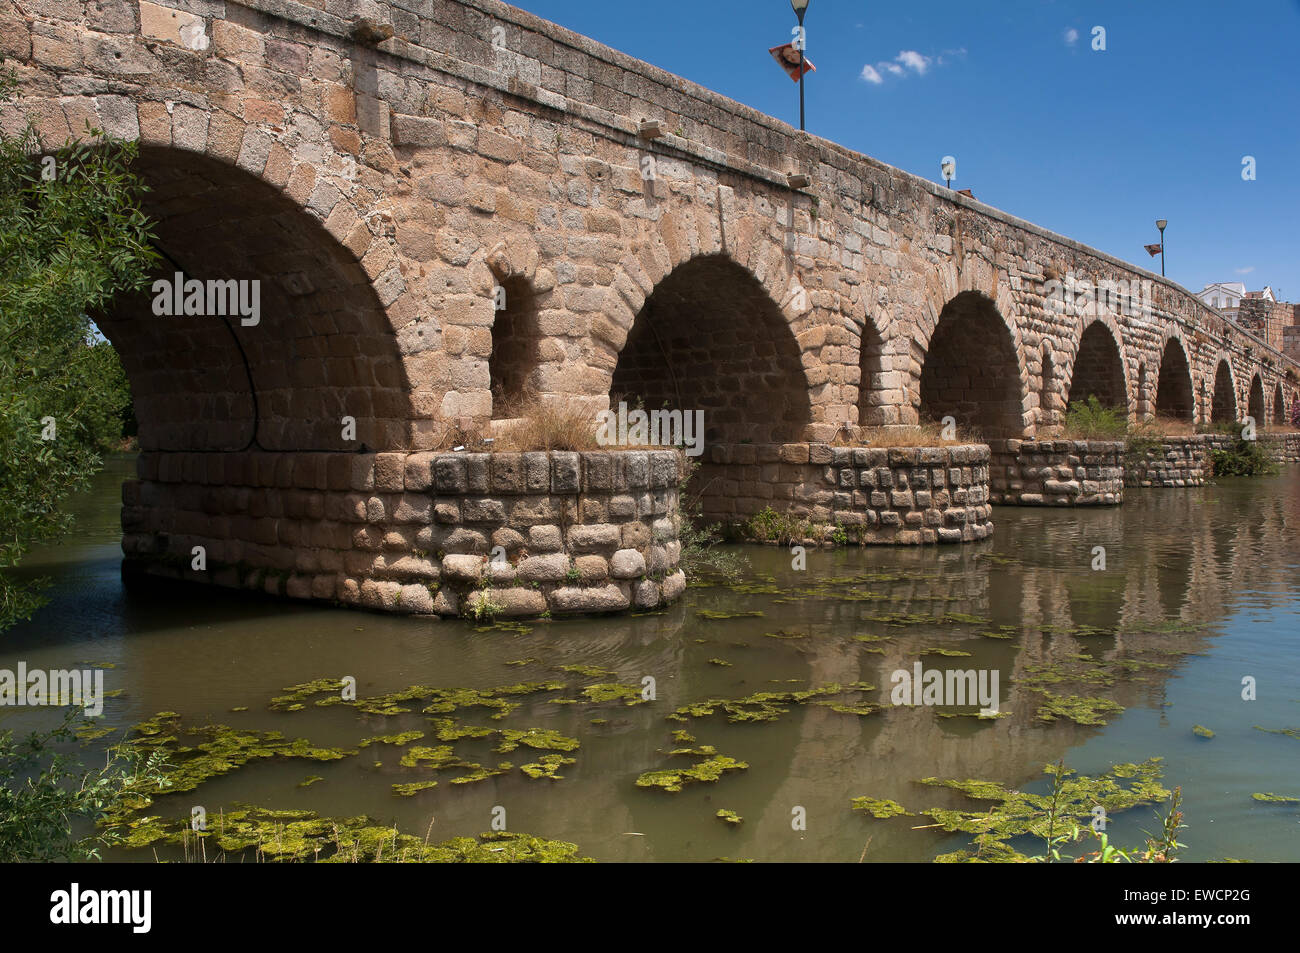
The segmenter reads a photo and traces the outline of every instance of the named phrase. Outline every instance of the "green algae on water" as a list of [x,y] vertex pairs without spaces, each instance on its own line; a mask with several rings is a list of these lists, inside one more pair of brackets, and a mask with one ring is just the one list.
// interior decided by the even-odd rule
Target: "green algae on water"
[[735,812],[727,809],[720,809],[716,812],[715,817],[719,818],[729,825],[736,826],[743,823],[743,818]]
[[1208,739],[1215,737],[1215,732],[1207,727],[1198,724],[1193,726],[1192,731],[1197,736]]
[[301,788],[305,788],[324,780],[323,777],[316,775],[310,775],[302,781],[298,783],[297,787]]
[[607,669],[596,666],[582,665],[559,665],[560,670],[587,677],[598,678],[603,678],[616,677],[617,673]]
[[580,747],[580,742],[576,739],[565,736],[551,729],[532,729],[524,730],[502,729],[502,743],[494,750],[500,753],[507,753],[516,749],[521,745],[531,748],[541,750],[572,751]]
[[645,772],[638,777],[635,783],[637,787],[656,787],[668,792],[680,792],[685,784],[695,782],[713,783],[717,781],[725,772],[747,769],[750,765],[727,756],[715,756],[688,768]]
[[915,816],[895,801],[887,799],[877,799],[866,796],[854,797],[851,802],[853,810],[868,813],[877,818],[888,818],[896,816]]
[[1254,793],[1251,798],[1258,802],[1263,802],[1285,804],[1300,804],[1300,797],[1278,795],[1273,793]]
[[1068,695],[1056,695],[1047,691],[1042,691],[1044,702],[1037,710],[1037,719],[1044,721],[1054,721],[1058,718],[1064,718],[1081,725],[1107,725],[1106,716],[1124,712],[1123,706],[1103,698]]
[[590,702],[622,701],[626,706],[632,706],[649,701],[643,695],[640,687],[622,683],[600,683],[582,688],[582,693]]
[[564,765],[576,763],[576,759],[568,758],[558,754],[550,754],[539,757],[538,762],[521,765],[521,771],[531,779],[543,779],[559,780],[564,777],[556,772]]
[[730,667],[734,664],[724,659],[715,657],[707,660],[708,664],[723,667]]
[[765,614],[759,610],[740,610],[732,612],[726,611],[703,609],[696,612],[697,617],[707,620],[724,620],[740,618],[754,618],[761,617]]

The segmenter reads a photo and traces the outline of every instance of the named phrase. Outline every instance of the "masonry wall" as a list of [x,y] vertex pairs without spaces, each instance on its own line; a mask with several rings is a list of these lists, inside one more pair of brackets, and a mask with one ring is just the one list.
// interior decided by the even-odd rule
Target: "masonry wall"
[[[1237,442],[1237,436],[1229,434],[1200,434],[1181,437],[1165,437],[1158,446],[1127,457],[1124,484],[1131,487],[1172,487],[1201,486],[1212,477],[1212,450],[1228,450]],[[1300,433],[1265,434],[1258,437],[1268,457],[1278,465],[1300,464]]]
[[987,538],[993,532],[988,490],[988,448],[979,444],[928,448],[850,448],[800,443],[714,446],[706,450],[706,461],[692,479],[692,492],[699,492],[705,521],[738,525],[767,507],[823,525],[843,527],[851,542],[906,545],[970,541]]
[[[648,608],[674,601],[686,587],[679,568],[678,515],[679,453],[668,450],[614,452],[306,454],[141,454],[137,479],[123,483],[123,545],[128,573],[168,577],[398,612],[511,617]],[[194,546],[205,547],[206,570],[193,569]]]
[[992,502],[999,504],[1037,505],[1117,505],[1123,502],[1124,470],[1124,443],[1111,441],[1076,441],[1068,440],[1034,441],[1004,440],[991,442],[990,491]]

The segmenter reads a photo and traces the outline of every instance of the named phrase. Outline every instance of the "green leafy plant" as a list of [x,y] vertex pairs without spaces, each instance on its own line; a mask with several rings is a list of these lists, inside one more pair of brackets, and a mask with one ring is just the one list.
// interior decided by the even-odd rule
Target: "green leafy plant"
[[1123,440],[1129,429],[1127,414],[1122,407],[1104,407],[1095,395],[1089,395],[1086,401],[1070,403],[1066,416],[1066,435],[1072,439],[1091,440]]
[[73,708],[57,728],[18,740],[12,731],[0,732],[0,863],[98,860],[101,847],[113,844],[117,835],[104,831],[79,837],[72,831],[75,821],[96,822],[120,805],[138,784],[165,784],[161,754],[145,756],[127,746],[110,748],[103,768],[87,769],[68,754],[55,750],[57,745],[75,740],[80,714]]
[[[17,134],[2,132],[13,124],[0,121],[0,301],[0,446],[4,446],[5,466],[0,467],[0,630],[30,616],[42,603],[43,580],[17,581],[9,574],[33,544],[59,538],[72,523],[62,504],[70,494],[84,487],[102,463],[101,451],[121,440],[128,396],[124,377],[110,344],[95,341],[89,314],[107,306],[118,294],[144,288],[157,255],[152,246],[151,226],[139,204],[144,187],[131,168],[137,146],[113,140],[87,125],[85,140],[70,140],[52,151],[42,145],[30,120]],[[15,97],[16,77],[0,66],[0,119]]]
[[1246,440],[1239,435],[1227,449],[1213,449],[1210,453],[1214,476],[1255,476],[1268,475],[1277,472],[1277,467],[1270,458],[1258,440]]

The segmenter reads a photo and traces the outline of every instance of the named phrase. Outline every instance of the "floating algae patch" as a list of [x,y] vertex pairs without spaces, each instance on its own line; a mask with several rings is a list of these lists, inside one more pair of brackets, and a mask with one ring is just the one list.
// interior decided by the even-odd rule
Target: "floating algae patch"
[[422,746],[415,746],[408,749],[401,758],[399,763],[405,767],[424,767],[437,770],[442,768],[464,766],[468,768],[469,764],[457,758],[451,745],[441,745],[436,747]]
[[1215,732],[1207,727],[1198,724],[1193,726],[1192,731],[1197,736],[1208,739],[1215,737]]
[[140,824],[125,833],[126,846],[141,847],[162,843],[179,846],[200,841],[214,845],[217,851],[235,855],[250,854],[261,860],[279,862],[427,862],[431,863],[592,862],[580,855],[577,845],[514,832],[481,833],[477,838],[461,837],[431,845],[423,838],[401,833],[396,828],[380,826],[367,817],[323,817],[309,811],[281,811],[239,806],[209,819],[208,831],[191,832],[188,819]]
[[478,764],[465,765],[472,769],[469,774],[451,779],[450,784],[466,784],[484,780],[490,777],[506,774],[513,769],[513,764],[509,762],[502,762],[494,769],[486,768]]
[[1296,740],[1300,740],[1300,730],[1293,728],[1284,728],[1278,729],[1266,728],[1256,725],[1254,730],[1259,730],[1268,733],[1279,734],[1290,737]]
[[693,743],[697,740],[696,737],[684,729],[677,729],[672,732],[672,737],[675,742],[683,744],[688,744]]
[[887,799],[877,799],[866,796],[852,798],[852,810],[868,813],[877,818],[888,818],[896,816],[915,816],[895,801]]
[[272,698],[268,708],[277,711],[294,711],[303,710],[307,701],[318,695],[326,695],[326,698],[317,700],[313,703],[319,707],[344,703],[342,695],[344,686],[342,679],[321,678],[291,686],[282,690],[285,694]]
[[[252,761],[281,757],[320,761],[332,761],[356,754],[356,750],[316,747],[304,738],[288,740],[278,731],[237,730],[223,725],[211,724],[200,727],[183,727],[179,713],[161,712],[131,728],[130,736],[121,744],[125,750],[146,756],[154,755],[160,760],[159,775],[151,780],[141,779],[129,787],[127,800],[132,807],[143,807],[151,803],[151,795],[191,791],[208,779],[230,773]],[[179,743],[182,737],[193,738],[198,744],[186,745]]]
[[324,780],[323,777],[316,775],[310,775],[302,781],[298,783],[297,787],[301,788],[305,788]]
[[740,618],[756,618],[761,617],[765,614],[759,610],[744,610],[732,611],[710,610],[705,609],[696,611],[697,617],[707,620],[724,620]]
[[1097,777],[1080,776],[1071,770],[1048,764],[1044,772],[1055,777],[1059,790],[1038,794],[1010,790],[993,781],[926,778],[916,783],[946,787],[961,793],[971,800],[995,803],[990,807],[969,811],[934,808],[918,812],[935,820],[933,827],[947,832],[973,835],[972,848],[936,856],[936,862],[986,861],[1004,862],[1029,860],[1007,843],[1017,837],[1030,836],[1042,839],[1053,833],[1063,833],[1072,822],[1081,827],[1090,822],[1097,806],[1111,815],[1145,804],[1162,803],[1171,793],[1158,782],[1162,775],[1161,758],[1153,758],[1141,763],[1120,763]]
[[105,726],[97,727],[90,723],[83,723],[76,728],[74,732],[75,737],[84,741],[92,741],[106,736],[118,730],[115,726]]
[[1012,712],[1000,709],[996,711],[977,708],[961,711],[935,711],[936,717],[949,719],[954,718],[972,718],[983,721],[989,721],[1012,716]]
[[623,701],[626,706],[632,706],[649,701],[643,695],[640,687],[622,683],[600,683],[583,688],[581,693],[591,702]]
[[496,620],[487,624],[473,627],[475,632],[487,632],[496,631],[513,632],[519,634],[529,634],[532,630],[532,626],[516,620]]
[[893,637],[865,634],[852,636],[854,641],[869,643],[892,642],[896,640]]
[[359,742],[358,747],[363,748],[376,744],[403,745],[424,738],[425,732],[418,730],[412,730],[407,732],[369,737]]
[[853,705],[841,703],[825,701],[819,701],[814,703],[818,705],[827,707],[836,712],[846,714],[851,714],[859,716],[867,716],[875,713],[881,710],[881,706],[864,703]]
[[402,783],[392,785],[392,789],[395,795],[405,797],[411,797],[423,790],[430,789],[437,786],[438,782],[435,780],[425,780],[425,781]]
[[1043,703],[1037,710],[1036,715],[1039,720],[1051,722],[1061,717],[1081,725],[1107,725],[1106,716],[1124,712],[1123,706],[1104,698],[1069,695],[1058,695],[1042,690]]
[[720,809],[716,812],[715,816],[729,825],[736,826],[743,823],[743,817],[733,811],[725,809]]
[[866,621],[876,622],[885,625],[896,627],[918,625],[940,626],[947,625],[979,625],[986,626],[992,624],[990,619],[958,612],[950,612],[937,615],[917,614],[884,614],[867,617]]
[[433,719],[432,724],[435,737],[440,741],[455,741],[467,738],[480,738],[492,736],[500,729],[478,726],[463,725],[452,719]]
[[557,773],[558,769],[567,764],[575,764],[577,759],[567,758],[558,754],[549,754],[539,757],[538,762],[521,765],[521,771],[531,779],[543,779],[560,780],[564,776]]
[[669,756],[678,756],[711,757],[717,754],[716,748],[711,745],[700,745],[693,748],[677,748],[668,752]]
[[734,664],[724,659],[715,657],[707,660],[708,664],[723,667],[730,667]]
[[1261,802],[1287,804],[1300,804],[1300,797],[1278,795],[1273,793],[1256,793],[1252,794],[1253,801]]
[[714,783],[726,772],[747,769],[750,765],[727,756],[715,756],[688,768],[645,772],[638,777],[635,783],[638,787],[656,787],[668,792],[680,792],[685,784],[695,782]]
[[935,655],[949,657],[971,657],[972,653],[960,650],[956,650],[938,647],[931,647],[920,650],[918,654],[924,656],[931,656]]
[[551,729],[530,729],[526,730],[502,729],[502,741],[495,750],[499,753],[507,753],[516,749],[521,745],[539,750],[572,751],[580,747],[580,742],[576,739],[565,736]]
[[764,633],[764,637],[776,639],[792,640],[795,639],[803,639],[809,637],[806,632],[787,630],[782,629],[775,632]]
[[617,673],[607,669],[595,666],[581,665],[566,665],[558,667],[560,670],[572,673],[586,677],[601,678],[616,677]]
[[670,720],[684,722],[691,718],[709,716],[720,710],[726,713],[728,722],[771,722],[790,710],[782,705],[803,703],[822,696],[841,694],[846,690],[837,683],[803,691],[783,692],[758,692],[743,698],[727,699],[713,698],[680,707],[666,717]]
[[535,663],[539,660],[534,657],[529,657],[520,659],[512,660],[503,663],[509,666],[523,666]]

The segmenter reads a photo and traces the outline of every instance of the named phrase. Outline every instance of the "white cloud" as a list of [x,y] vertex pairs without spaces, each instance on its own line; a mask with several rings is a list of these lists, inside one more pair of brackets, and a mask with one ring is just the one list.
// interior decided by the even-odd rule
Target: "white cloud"
[[1079,31],[1074,28],[1068,28],[1064,33],[1064,40],[1066,44],[1072,46],[1079,40]]
[[927,70],[930,64],[930,58],[922,55],[918,52],[910,50],[904,50],[899,53],[895,60],[904,66],[912,69],[918,73],[923,75]]
[[882,83],[883,79],[876,68],[869,64],[863,67],[861,73],[861,78],[866,81],[877,85]]
[[885,69],[893,75],[903,75],[904,71],[903,67],[895,63],[885,63],[881,62],[879,66]]
[[1248,266],[1244,267],[1235,269],[1235,273],[1241,275],[1249,274],[1255,270],[1255,266]]

